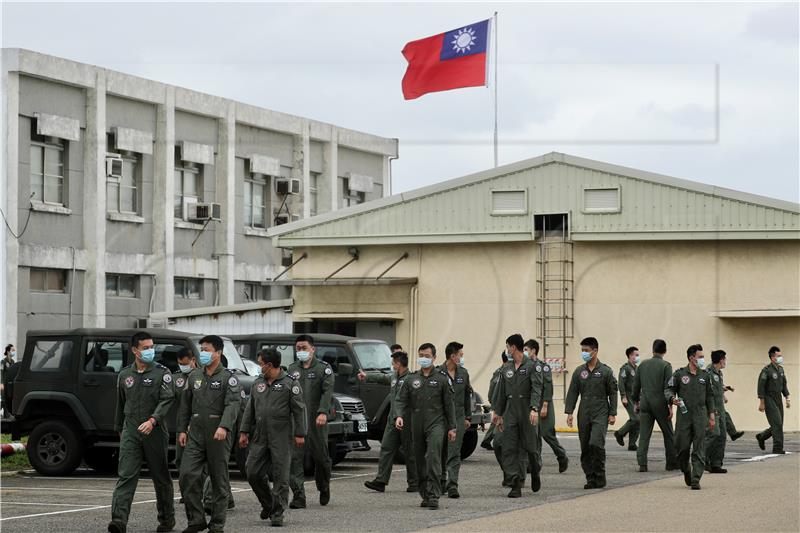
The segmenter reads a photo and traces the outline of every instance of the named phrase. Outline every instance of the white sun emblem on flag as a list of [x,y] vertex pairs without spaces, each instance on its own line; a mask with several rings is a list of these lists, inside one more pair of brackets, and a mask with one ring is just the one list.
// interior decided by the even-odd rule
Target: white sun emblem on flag
[[453,50],[459,53],[465,53],[470,50],[472,45],[476,44],[475,30],[470,28],[459,29],[451,44],[453,45]]

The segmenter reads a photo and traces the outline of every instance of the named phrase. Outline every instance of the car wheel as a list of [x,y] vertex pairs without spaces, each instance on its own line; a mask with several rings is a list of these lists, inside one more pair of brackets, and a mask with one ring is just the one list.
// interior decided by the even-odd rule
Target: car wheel
[[478,440],[478,434],[476,428],[471,428],[466,430],[463,438],[461,450],[460,455],[462,460],[466,459],[473,453],[476,448]]
[[84,460],[87,465],[99,473],[108,474],[116,474],[118,471],[118,466],[119,452],[118,448],[93,447],[85,451]]
[[83,444],[76,429],[73,425],[60,421],[48,420],[40,423],[32,430],[28,440],[27,451],[30,463],[36,471],[45,476],[62,476],[71,474],[80,464],[83,457]]

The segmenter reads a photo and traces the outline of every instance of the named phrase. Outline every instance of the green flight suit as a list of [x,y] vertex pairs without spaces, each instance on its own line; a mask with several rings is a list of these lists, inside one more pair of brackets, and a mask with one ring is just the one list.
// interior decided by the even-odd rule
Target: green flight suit
[[632,399],[633,385],[637,371],[636,367],[628,361],[620,367],[619,374],[619,388],[620,400],[626,399],[627,405],[623,404],[629,417],[625,424],[616,432],[622,437],[630,435],[628,442],[628,448],[630,449],[636,446],[637,441],[639,434],[639,429],[640,425],[639,414],[635,412],[634,402]]
[[[179,407],[183,393],[188,385],[188,377],[189,373],[185,373],[179,370],[172,373],[175,396],[175,404]],[[176,439],[175,452],[175,465],[177,470],[180,471],[180,468],[183,452],[185,448],[178,445],[177,441]]]
[[293,448],[291,470],[289,483],[293,494],[293,502],[299,503],[304,507],[306,502],[304,469],[303,467],[305,451],[309,451],[315,470],[315,478],[316,486],[321,495],[325,493],[329,494],[332,463],[328,446],[328,426],[316,427],[316,419],[319,414],[330,416],[334,379],[332,367],[327,363],[313,356],[307,369],[298,360],[291,364],[286,372],[301,385],[307,416],[307,435],[304,448]]
[[542,369],[527,359],[523,359],[518,367],[513,359],[503,365],[495,393],[495,401],[493,405],[497,414],[503,417],[503,438],[502,452],[503,470],[508,473],[510,485],[513,489],[520,489],[525,483],[527,464],[531,467],[532,484],[539,478],[541,467],[541,460],[538,447],[538,426],[530,424],[530,412],[538,410],[542,400],[543,380]]
[[649,445],[654,423],[658,423],[664,440],[666,467],[669,470],[677,468],[677,459],[674,444],[674,435],[672,423],[669,417],[670,408],[665,400],[663,391],[672,374],[672,365],[661,357],[655,356],[644,361],[639,364],[633,385],[632,396],[634,403],[639,402],[640,433],[637,454],[637,461],[640,466],[647,466]]
[[704,442],[706,457],[705,466],[709,468],[721,468],[723,463],[727,438],[726,417],[726,410],[724,404],[724,385],[722,373],[712,365],[707,371],[711,384],[712,391],[717,414],[714,429],[707,429]]
[[533,365],[541,365],[542,369],[543,380],[542,401],[539,407],[540,414],[542,405],[546,401],[548,404],[548,412],[546,417],[540,417],[538,422],[539,426],[538,431],[539,436],[538,445],[539,454],[541,457],[542,443],[542,439],[549,445],[560,464],[568,458],[565,450],[558,440],[556,432],[556,414],[553,403],[553,378],[550,366],[537,358],[532,358]]
[[[209,377],[204,368],[195,369],[188,375],[188,386],[183,393],[177,420],[177,433],[188,432],[187,444],[183,454],[179,476],[179,483],[184,499],[189,526],[201,526],[206,524],[202,498],[203,485],[202,480],[204,470],[209,474],[214,498],[208,527],[210,531],[222,531],[225,524],[230,491],[228,464],[243,392],[234,371],[225,369],[220,362]],[[227,429],[227,438],[221,441],[214,440],[213,436],[218,428]]]
[[394,424],[396,416],[402,416],[407,423],[411,424],[411,416],[409,408],[403,413],[395,413],[396,399],[403,385],[402,381],[408,377],[409,373],[407,369],[402,375],[396,376],[384,374],[367,374],[366,383],[380,383],[390,386],[390,404],[385,429],[382,437],[376,482],[388,484],[391,476],[394,459],[398,449],[402,449],[405,460],[408,489],[416,493],[419,489],[417,478],[417,467],[415,458],[411,431],[402,431],[397,429]]
[[404,431],[411,429],[416,463],[419,489],[423,502],[437,503],[442,492],[440,481],[442,469],[442,449],[447,432],[456,429],[457,423],[453,397],[454,393],[448,376],[436,368],[432,368],[427,377],[422,370],[408,374],[403,381],[395,401],[395,414],[400,414],[411,410],[411,420],[410,429],[404,418]]
[[[262,507],[274,520],[280,521],[287,507],[291,458],[291,452],[294,447],[294,437],[305,437],[307,430],[307,419],[301,386],[281,370],[278,376],[270,383],[262,376],[256,379],[251,389],[251,394],[244,412],[240,432],[249,434],[249,450],[246,466],[247,479]],[[268,478],[272,479],[273,487],[271,491]]]
[[765,407],[765,413],[770,427],[758,434],[762,441],[773,438],[772,453],[784,452],[784,442],[783,427],[784,415],[781,394],[786,398],[790,395],[784,370],[781,365],[771,363],[763,368],[759,376],[757,388],[758,399],[764,399]]
[[[510,486],[511,481],[509,473],[505,470],[502,458],[502,440],[503,432],[498,431],[495,425],[491,425],[483,441],[490,439],[492,443],[493,451],[499,466],[503,472],[503,486]],[[488,394],[489,401],[492,406],[492,410],[496,412],[496,398],[497,384],[499,383],[503,366],[496,368],[493,374],[490,383]]]
[[738,431],[735,425],[729,412],[726,409],[725,416],[725,425],[728,436],[733,440],[737,438]]
[[705,463],[705,435],[709,422],[709,414],[716,412],[716,407],[711,383],[713,380],[707,371],[699,369],[693,375],[688,366],[675,371],[667,384],[664,394],[668,403],[676,396],[684,400],[688,413],[683,414],[680,408],[676,408],[676,416],[675,444],[679,466],[685,475],[690,475],[691,485],[698,484],[703,474]]
[[454,376],[449,373],[445,363],[438,368],[450,378],[454,394],[454,408],[456,416],[456,428],[457,436],[455,442],[450,442],[445,434],[443,446],[442,471],[441,485],[443,491],[457,491],[461,460],[460,454],[465,432],[464,420],[471,420],[471,399],[472,389],[468,371],[457,364]]
[[579,396],[581,400],[577,421],[581,451],[581,465],[586,477],[587,483],[596,487],[604,487],[606,483],[605,468],[605,443],[609,416],[616,416],[617,408],[617,383],[611,368],[598,360],[593,370],[588,367],[588,363],[578,366],[573,373],[565,404],[565,413],[569,415],[574,412]]
[[[156,495],[157,516],[159,524],[166,524],[174,520],[173,486],[168,464],[168,453],[169,433],[164,421],[174,400],[174,390],[170,370],[156,363],[149,366],[142,372],[138,371],[135,364],[126,367],[120,371],[117,383],[117,402],[115,420],[115,431],[121,432],[119,453],[118,478],[112,497],[112,521],[124,528],[127,524],[143,461],[148,464]],[[148,436],[138,431],[138,427],[152,417],[156,420],[156,425]]]

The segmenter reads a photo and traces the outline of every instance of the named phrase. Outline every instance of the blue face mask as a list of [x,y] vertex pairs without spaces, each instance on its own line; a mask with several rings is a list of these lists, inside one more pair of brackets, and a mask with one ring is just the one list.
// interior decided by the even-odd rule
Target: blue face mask
[[140,351],[140,358],[143,362],[148,364],[153,362],[155,357],[155,350],[151,348],[152,349],[145,349]]
[[782,356],[778,356],[777,358],[776,356],[776,363],[779,365],[783,365],[783,358]]
[[463,368],[465,365],[465,358],[462,356],[458,364],[459,366]]
[[205,351],[201,351],[199,355],[199,359],[198,360],[200,365],[204,367],[211,363],[212,357],[212,353],[210,352]]
[[433,362],[434,361],[430,358],[424,357],[418,357],[418,362],[421,368],[428,368],[432,366]]
[[186,374],[190,373],[192,369],[191,365],[187,365],[179,364],[179,368],[181,372]]
[[588,363],[591,359],[592,358],[591,353],[587,352],[582,352],[581,355],[583,361]]
[[705,366],[705,359],[703,358],[697,358],[696,361],[697,366],[699,369],[703,369]]
[[309,360],[310,356],[310,352],[306,351],[298,351],[297,353],[297,357],[300,362],[305,362]]
[[640,362],[640,356],[638,355],[636,355],[634,359],[634,362],[637,364],[641,363]]

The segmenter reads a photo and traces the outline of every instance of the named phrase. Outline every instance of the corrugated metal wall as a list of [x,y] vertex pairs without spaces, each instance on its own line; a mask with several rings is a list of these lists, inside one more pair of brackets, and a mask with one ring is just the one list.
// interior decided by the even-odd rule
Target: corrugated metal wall
[[232,335],[237,334],[266,333],[291,333],[293,325],[292,320],[292,314],[281,308],[276,309],[248,311],[243,313],[227,313],[216,315],[206,315],[191,317],[180,317],[171,319],[169,329],[202,334]]

